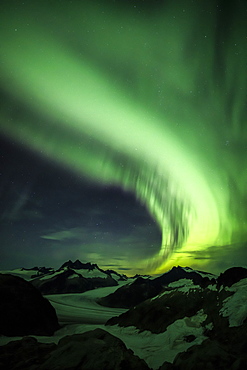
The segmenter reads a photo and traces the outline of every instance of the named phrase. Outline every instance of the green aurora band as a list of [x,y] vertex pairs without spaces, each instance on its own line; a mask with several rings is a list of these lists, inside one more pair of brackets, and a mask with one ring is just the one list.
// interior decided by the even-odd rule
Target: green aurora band
[[[244,241],[246,237],[246,204],[247,162],[246,147],[247,143],[246,100],[247,77],[246,12],[244,1],[235,1],[233,11],[217,1],[202,2],[169,2],[150,11],[131,5],[125,7],[123,2],[98,4],[42,1],[40,5],[34,2],[7,2],[2,5],[0,20],[1,28],[1,82],[4,92],[0,125],[0,133],[71,170],[83,175],[100,184],[111,184],[135,193],[136,197],[144,203],[162,231],[162,243],[158,253],[150,260],[139,263],[148,264],[151,272],[163,270],[174,252],[204,250],[213,245],[219,246]],[[16,107],[16,112],[8,110],[10,104]]]

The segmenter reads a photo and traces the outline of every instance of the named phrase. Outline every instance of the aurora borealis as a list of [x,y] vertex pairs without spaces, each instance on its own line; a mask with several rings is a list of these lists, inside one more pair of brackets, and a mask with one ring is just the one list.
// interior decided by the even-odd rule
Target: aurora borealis
[[0,9],[1,59],[1,104],[0,131],[2,139],[2,198],[1,221],[3,230],[1,245],[4,264],[38,264],[41,260],[52,265],[69,258],[77,258],[118,269],[151,273],[163,271],[175,264],[204,267],[213,272],[233,264],[246,264],[247,174],[247,124],[246,120],[247,58],[247,7],[245,1],[226,2],[222,1],[121,1],[63,1],[3,1]]

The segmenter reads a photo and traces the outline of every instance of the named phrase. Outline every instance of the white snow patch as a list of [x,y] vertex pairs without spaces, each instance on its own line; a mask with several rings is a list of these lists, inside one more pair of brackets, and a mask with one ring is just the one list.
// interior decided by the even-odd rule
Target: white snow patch
[[42,276],[38,279],[43,280],[47,280],[59,275],[63,273],[64,271],[62,270],[60,271],[59,271],[52,273],[48,273],[43,276]]
[[69,276],[68,279],[72,279],[80,277],[77,275],[79,274],[73,274]]
[[171,282],[173,283],[168,284],[168,287],[175,288],[183,287],[185,286],[189,286],[193,285],[194,286],[193,280],[184,278],[185,279],[181,279],[177,281]]
[[[134,327],[121,328],[117,325],[113,326],[104,326],[103,323],[112,316],[118,315],[127,310],[113,308],[103,307],[96,303],[96,299],[111,293],[119,287],[106,287],[84,292],[86,293],[53,295],[46,296],[56,309],[59,321],[64,323],[63,327],[55,333],[53,337],[36,336],[39,342],[44,342],[49,343],[53,342],[57,343],[63,336],[81,333],[98,328],[101,328],[121,339],[126,344],[127,348],[131,348],[137,356],[145,360],[150,368],[157,369],[166,361],[172,362],[177,354],[186,350],[194,344],[201,344],[206,338],[203,334],[203,329],[200,324],[207,318],[202,309],[193,317],[187,317],[178,320],[171,324],[164,333],[158,334],[154,334],[149,331],[140,332]],[[0,346],[14,340],[22,339],[20,337],[2,337],[0,339]],[[193,335],[197,338],[193,342],[189,343],[183,339],[188,335]],[[126,282],[122,282],[122,285],[126,284]]]
[[98,278],[98,277],[106,279],[109,276],[105,273],[100,271],[96,268],[92,269],[94,270],[80,269],[73,269],[76,273],[81,275],[86,278]]
[[[203,334],[203,329],[199,327],[190,326],[190,318],[183,318],[185,319],[178,320],[171,324],[164,333],[154,334],[149,331],[140,332],[134,327],[121,328],[117,326],[109,327],[105,327],[107,331],[121,339],[126,344],[127,348],[131,348],[136,355],[145,360],[150,368],[157,369],[166,361],[171,362],[172,363],[177,354],[186,350],[194,344],[201,344],[206,338]],[[193,342],[189,343],[184,340],[184,336],[188,335],[195,335],[196,338]]]
[[208,277],[210,279],[215,279],[219,276],[213,274],[200,271],[191,269],[187,267],[183,267],[183,268],[185,271],[190,273],[195,272],[203,277]]
[[180,279],[180,280],[170,283],[167,287],[172,289],[173,290],[168,290],[163,292],[152,298],[150,299],[152,300],[156,300],[154,299],[160,298],[165,295],[168,295],[174,293],[174,291],[177,291],[182,292],[188,294],[192,291],[202,290],[202,288],[198,285],[194,285],[193,280],[189,279]]
[[211,284],[207,286],[207,290],[208,289],[212,291],[217,291],[217,285],[215,284],[216,285],[211,285]]
[[242,325],[247,316],[247,279],[243,279],[238,282],[232,285],[228,290],[234,292],[234,294],[224,300],[224,304],[220,311],[223,317],[228,317],[229,321],[229,326],[231,327],[238,326]]
[[13,270],[4,270],[0,271],[0,273],[5,274],[10,274],[15,276],[20,277],[26,280],[30,280],[32,276],[37,274],[37,271],[35,270],[27,270],[15,269]]
[[151,297],[151,301],[158,299],[156,298],[161,298],[162,296],[167,295],[173,292],[171,291],[166,291],[162,292],[161,294],[159,294],[156,296],[152,298]]
[[212,322],[206,325],[205,326],[206,329],[211,330],[212,330],[214,326]]
[[168,285],[169,288],[176,288],[177,291],[188,293],[191,291],[195,291],[202,288],[198,285],[194,285],[194,284],[193,280],[189,279],[180,279],[180,280],[173,282]]
[[[90,330],[100,328],[119,338],[125,343],[126,347],[133,350],[134,354],[145,360],[149,367],[155,370],[159,368],[165,361],[172,362],[178,353],[183,352],[193,345],[202,343],[206,338],[203,334],[203,329],[197,325],[202,319],[202,315],[198,313],[200,319],[192,317],[178,320],[171,324],[164,333],[154,334],[149,331],[144,331],[139,334],[139,330],[132,326],[125,328],[119,327],[118,325],[112,326],[108,326],[91,324],[72,324],[66,325],[55,333],[53,337],[38,336],[34,336],[39,342],[46,343],[57,343],[63,336],[83,333]],[[22,339],[20,337],[11,338],[7,337],[0,337],[0,344],[2,345],[14,340]],[[195,335],[196,339],[193,342],[189,343],[184,340],[184,336],[188,335]]]

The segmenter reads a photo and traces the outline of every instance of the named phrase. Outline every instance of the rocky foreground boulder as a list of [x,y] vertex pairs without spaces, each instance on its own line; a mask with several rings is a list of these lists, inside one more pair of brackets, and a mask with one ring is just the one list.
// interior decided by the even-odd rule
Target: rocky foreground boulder
[[0,274],[0,335],[11,336],[38,335],[52,335],[59,327],[58,321],[55,310],[47,299],[44,298],[41,293],[28,282],[21,278],[8,274]]
[[227,270],[220,274],[217,280],[217,285],[218,287],[223,286],[231,287],[234,283],[236,283],[245,278],[247,278],[247,269],[242,267],[234,267],[227,269]]
[[0,347],[0,369],[9,370],[15,369],[36,370],[68,370],[126,370],[144,370],[149,369],[145,361],[134,355],[132,350],[126,348],[125,344],[118,338],[101,329],[95,329],[95,330],[62,338],[58,344],[46,344],[38,343],[35,338],[24,338],[19,341],[11,342],[4,346]]

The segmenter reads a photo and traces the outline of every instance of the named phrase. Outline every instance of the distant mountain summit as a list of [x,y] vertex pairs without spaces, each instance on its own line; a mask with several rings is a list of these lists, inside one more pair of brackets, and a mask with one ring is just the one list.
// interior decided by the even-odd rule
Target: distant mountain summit
[[[246,298],[247,294],[247,269],[240,267],[235,267],[228,269],[217,278],[211,274],[178,266],[152,281],[164,284],[162,290],[154,296],[155,287],[150,279],[138,279],[130,285],[120,288],[110,295],[101,299],[101,303],[116,307],[117,298],[123,307],[127,307],[126,301],[131,308],[117,317],[112,317],[105,325],[117,325],[121,327],[135,328],[141,332],[148,331],[157,334],[162,334],[163,347],[167,344],[168,352],[178,347],[179,351],[172,361],[168,360],[161,365],[160,370],[232,369],[241,370],[246,368],[247,360],[246,346],[247,314]],[[145,298],[145,293],[149,293],[149,299]],[[133,303],[138,296],[139,303]]]
[[199,271],[194,270],[188,267],[183,268],[183,267],[178,266],[171,269],[171,270],[156,278],[138,276],[132,283],[121,287],[111,294],[107,296],[100,299],[99,303],[105,306],[126,308],[130,308],[135,306],[148,298],[152,298],[161,293],[165,289],[171,289],[167,287],[169,284],[174,283],[183,279],[186,279],[193,284],[198,285],[204,288],[211,284],[216,284],[217,276],[213,275],[210,273]]
[[[161,370],[167,370],[230,369],[241,370],[246,368],[247,358],[246,346],[247,316],[247,269],[242,267],[232,267],[217,276],[207,272],[195,270],[189,267],[176,266],[164,274],[154,277],[142,275],[129,278],[112,270],[102,270],[95,264],[68,260],[57,270],[41,268],[13,270],[12,274],[26,276],[27,280],[32,276],[30,282],[44,294],[82,293],[95,288],[120,285],[120,280],[126,280],[114,293],[102,297],[103,289],[99,294],[96,302],[104,306],[125,308],[129,309],[118,316],[114,316],[107,321],[106,326],[117,325],[127,329],[128,333],[139,331],[162,335],[158,340],[153,336],[154,347],[161,342],[163,352],[167,352],[167,360],[159,367],[150,367]],[[5,310],[6,315],[1,319],[4,326],[8,314],[14,313],[14,318],[9,321],[8,327],[12,330],[14,319],[23,325],[24,320],[19,320],[22,305],[29,310],[32,302],[27,301],[28,296],[26,290],[20,290],[17,282],[13,284],[13,294],[9,292],[9,283],[3,282],[2,287],[2,306]],[[95,335],[89,332],[90,343],[85,347],[87,337],[81,336],[84,353],[93,353],[95,359],[95,338],[100,339],[97,343],[100,351],[99,355],[109,356],[107,351],[102,346],[102,340],[106,334],[98,330]],[[82,358],[81,345],[78,345],[78,334],[72,338],[66,337],[64,349],[58,348],[57,354],[53,359],[56,366],[59,355],[64,352],[67,359],[68,348],[75,348],[75,359]],[[7,369],[11,359],[14,347],[10,347],[11,353],[5,363]],[[109,337],[109,345],[112,350],[116,343],[114,338]],[[18,301],[10,302],[9,297],[17,294]],[[40,317],[40,309],[35,307],[34,312]],[[50,363],[42,368],[54,368]],[[0,359],[6,359],[6,353],[4,348],[4,355]],[[28,311],[24,313],[25,318],[30,315]],[[124,362],[124,368],[132,368]],[[31,342],[32,349],[36,349]],[[142,362],[140,369],[144,369]],[[136,363],[133,368],[138,369]]]
[[70,260],[63,263],[59,269],[40,267],[34,267],[31,269],[24,268],[7,272],[28,280],[44,294],[49,294],[78,293],[97,288],[109,286],[117,286],[122,280],[129,283],[123,285],[113,293],[103,298],[98,302],[102,305],[114,307],[130,308],[138,304],[147,299],[152,298],[159,294],[164,290],[170,289],[169,284],[174,284],[184,279],[204,289],[210,285],[216,285],[218,290],[222,286],[230,286],[247,276],[247,269],[242,267],[233,267],[226,270],[218,276],[203,271],[195,270],[189,267],[174,266],[171,270],[157,277],[153,277],[148,275],[136,275],[133,277],[128,277],[113,270],[103,270],[95,263],[88,262],[83,263],[78,259],[74,261]]
[[204,287],[208,285],[216,282],[217,276],[210,273],[196,270],[194,270],[189,267],[174,266],[171,270],[165,273],[161,276],[154,279],[155,282],[159,284],[166,285],[179,280],[182,279],[187,279],[192,280],[194,284],[197,284]]
[[247,278],[247,269],[242,267],[233,267],[228,269],[219,275],[217,282],[218,286],[226,286],[230,287],[235,283],[241,280],[242,279]]
[[60,270],[66,267],[73,269],[79,269],[92,270],[96,268],[100,270],[97,264],[93,264],[89,262],[85,263],[83,263],[79,260],[78,259],[74,262],[73,262],[70,260],[64,263],[59,269]]
[[97,264],[93,264],[89,262],[83,263],[77,259],[74,263],[70,260],[62,265],[58,270],[47,274],[33,276],[31,282],[34,286],[40,290],[42,294],[57,294],[76,293],[80,293],[97,288],[103,287],[114,286],[118,285],[117,279],[114,279],[111,274],[99,268]]

